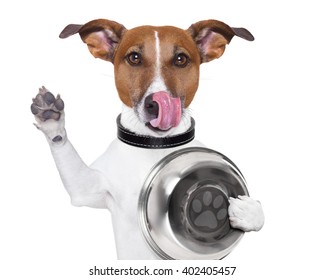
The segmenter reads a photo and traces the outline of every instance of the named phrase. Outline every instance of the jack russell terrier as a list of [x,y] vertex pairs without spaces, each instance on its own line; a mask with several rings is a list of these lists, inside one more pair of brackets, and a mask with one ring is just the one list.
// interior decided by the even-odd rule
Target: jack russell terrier
[[[111,143],[105,153],[101,156],[89,167],[82,160],[68,139],[65,126],[64,103],[58,94],[57,98],[43,86],[30,107],[37,121],[36,127],[45,134],[64,186],[71,197],[72,205],[109,209],[112,214],[112,219],[118,259],[159,259],[145,241],[139,225],[137,213],[139,195],[147,175],[157,162],[175,150],[187,147],[204,147],[201,143],[193,139],[193,120],[189,114],[189,107],[198,88],[200,64],[219,58],[224,52],[226,46],[235,35],[252,42],[254,38],[249,31],[243,28],[232,28],[222,22],[215,20],[199,21],[185,30],[170,26],[141,26],[128,30],[122,24],[104,19],[97,19],[82,25],[70,24],[61,33],[59,38],[66,38],[79,32],[79,34],[93,56],[113,63],[117,91],[123,104],[122,112],[118,119],[119,136]],[[247,196],[229,199],[228,215],[231,227],[247,232],[260,230],[264,223],[264,214],[260,203]],[[150,149],[152,139],[154,139],[154,149]]]

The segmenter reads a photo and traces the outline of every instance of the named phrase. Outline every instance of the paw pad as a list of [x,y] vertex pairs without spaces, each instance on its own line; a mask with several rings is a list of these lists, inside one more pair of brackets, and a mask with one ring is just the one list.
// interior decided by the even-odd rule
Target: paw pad
[[44,87],[43,87],[41,88],[40,88],[39,92],[35,98],[33,98],[33,102],[31,106],[31,109],[32,113],[42,121],[45,121],[49,119],[59,120],[62,112],[64,108],[64,103],[62,99],[61,99],[59,95],[55,98],[53,94],[50,92]]

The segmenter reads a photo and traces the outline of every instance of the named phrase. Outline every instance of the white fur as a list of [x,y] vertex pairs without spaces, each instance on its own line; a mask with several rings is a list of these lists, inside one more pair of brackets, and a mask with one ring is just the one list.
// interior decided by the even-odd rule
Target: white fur
[[259,231],[263,227],[264,223],[264,214],[260,202],[255,200],[250,197],[246,196],[238,196],[238,199],[232,198],[229,199],[230,205],[228,210],[229,218],[232,227],[240,229],[246,232],[251,231]]
[[[71,203],[75,206],[88,206],[88,207],[109,209],[112,214],[113,228],[115,237],[118,259],[158,259],[145,241],[139,226],[137,212],[140,191],[147,176],[154,165],[161,159],[178,148],[164,149],[155,150],[138,148],[125,144],[117,139],[112,142],[104,154],[101,156],[89,167],[84,163],[70,142],[66,136],[61,143],[54,143],[49,141],[52,154],[60,174],[63,183],[71,198]],[[199,142],[195,140],[181,147],[204,146]],[[42,126],[47,126],[47,122],[43,122]]]
[[161,49],[160,48],[160,44],[159,35],[158,31],[155,31],[155,40],[156,56],[156,75],[161,76],[160,69],[161,69],[160,54]]
[[[43,122],[36,117],[37,126],[45,135],[48,141],[57,167],[64,185],[71,198],[72,204],[76,206],[86,206],[111,210],[118,259],[158,259],[145,241],[140,228],[137,215],[139,194],[146,177],[154,165],[161,159],[177,149],[193,146],[204,146],[199,142],[195,140],[185,145],[176,148],[155,150],[138,148],[126,144],[116,139],[110,145],[104,154],[100,157],[89,167],[84,163],[68,139],[64,124],[64,112],[59,121],[49,120]],[[241,197],[237,199],[230,199],[229,215],[232,226],[248,231],[260,229],[264,222],[264,216],[259,202],[247,197]],[[188,110],[184,110],[180,124],[168,131],[155,132],[147,127],[142,119],[144,115],[142,111],[144,104],[140,102],[140,105],[133,109],[123,105],[121,121],[124,127],[143,135],[163,136],[179,134],[186,131],[189,127],[191,122]],[[168,91],[160,73],[160,51],[159,34],[155,31],[156,49],[156,75],[145,95],[158,91]],[[62,136],[62,141],[52,143],[52,139],[58,135]]]
[[[201,143],[195,140],[183,146],[169,149],[161,149],[155,150],[138,148],[126,144],[116,139],[110,145],[104,154],[100,157],[89,167],[84,163],[66,136],[64,125],[64,114],[57,124],[56,130],[52,130],[54,123],[46,121],[38,124],[48,139],[52,154],[64,185],[71,198],[71,203],[75,206],[88,206],[88,207],[109,209],[111,211],[118,259],[154,259],[158,258],[146,243],[139,226],[137,212],[139,194],[146,177],[154,165],[161,159],[170,153],[181,148],[197,146],[204,147]],[[264,216],[260,203],[250,198],[230,199],[229,215],[232,226],[248,231],[260,229],[264,222]],[[64,139],[59,143],[54,143],[50,140],[52,136],[60,134]],[[186,119],[182,118],[182,122],[186,122]]]
[[65,123],[65,119],[64,112],[62,112],[61,115],[60,119],[58,121],[51,119],[47,120],[46,122],[42,122],[38,117],[35,117],[37,123],[34,123],[35,126],[44,133],[49,143],[53,143],[51,140],[57,136],[61,136],[64,139],[66,139]]

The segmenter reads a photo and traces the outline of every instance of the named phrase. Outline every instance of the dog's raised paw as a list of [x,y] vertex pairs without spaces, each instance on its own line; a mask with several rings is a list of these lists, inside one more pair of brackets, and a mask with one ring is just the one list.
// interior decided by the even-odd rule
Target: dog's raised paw
[[51,92],[44,87],[40,88],[38,93],[31,104],[31,110],[35,117],[37,123],[34,125],[45,134],[48,140],[52,143],[61,144],[65,142],[66,136],[64,116],[64,103],[60,96],[55,97]]
[[44,122],[50,119],[57,120],[59,120],[64,109],[64,103],[59,94],[56,98],[55,96],[43,86],[43,87],[39,89],[39,92],[35,98],[33,98],[33,101],[31,105],[31,110],[34,115],[41,121]]

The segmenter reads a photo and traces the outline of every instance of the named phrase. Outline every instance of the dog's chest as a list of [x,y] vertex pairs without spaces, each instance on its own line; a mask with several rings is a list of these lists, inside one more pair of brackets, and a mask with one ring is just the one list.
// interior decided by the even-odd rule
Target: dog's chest
[[[155,257],[150,248],[146,245],[140,229],[138,218],[138,205],[140,193],[144,183],[152,168],[162,159],[173,151],[183,148],[195,146],[203,146],[199,141],[192,141],[185,145],[174,148],[166,149],[147,149],[134,147],[126,144],[116,139],[111,144],[107,150],[92,166],[102,172],[108,180],[110,185],[107,191],[111,194],[111,198],[108,202],[108,207],[112,214],[112,219],[114,230],[115,240],[117,244],[117,251],[120,259],[129,258],[139,258],[150,259]],[[130,256],[130,247],[134,248],[135,256]],[[135,247],[139,247],[137,251]],[[129,235],[132,231],[132,236]]]
[[164,149],[148,149],[135,147],[124,143],[116,139],[110,145],[107,150],[107,151],[91,166],[101,171],[107,178],[110,184],[110,189],[108,190],[114,199],[114,203],[120,205],[124,202],[130,203],[138,199],[141,189],[146,178],[149,174],[154,165],[167,155],[176,150],[187,147],[196,146],[202,146],[201,143],[195,140],[185,145],[174,148]]

